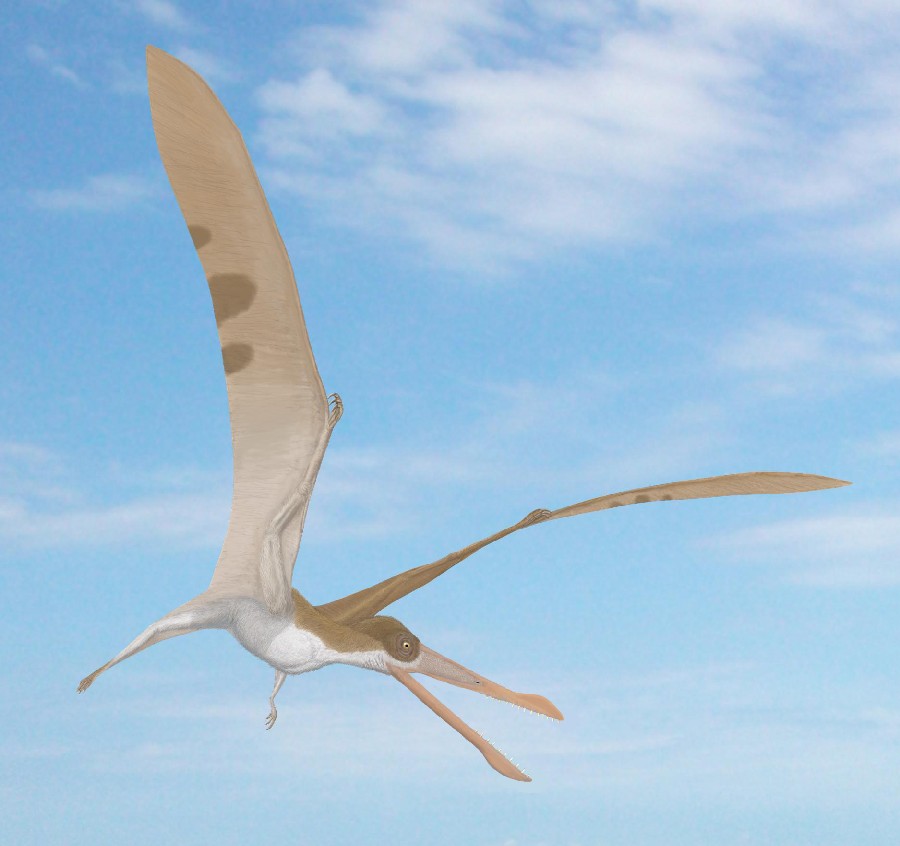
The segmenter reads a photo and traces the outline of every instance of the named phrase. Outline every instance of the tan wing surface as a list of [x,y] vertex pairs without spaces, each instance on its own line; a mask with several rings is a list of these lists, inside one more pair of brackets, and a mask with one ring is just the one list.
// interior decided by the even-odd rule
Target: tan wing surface
[[[290,261],[241,135],[214,93],[194,70],[159,49],[147,47],[147,61],[152,120],[162,160],[207,277],[217,323],[226,378],[233,443],[234,487],[229,529],[208,594],[262,596],[259,556],[266,532],[286,502],[306,478],[306,502],[318,467],[314,458],[328,424],[328,404],[309,341]],[[306,506],[303,501],[281,543],[284,578],[289,588]]]
[[317,608],[334,619],[349,623],[372,616],[399,599],[420,588],[458,563],[489,544],[518,530],[540,522],[623,506],[650,502],[740,495],[797,493],[846,486],[849,482],[817,475],[783,472],[751,472],[661,484],[598,497],[553,511],[537,510],[517,523],[432,563],[413,568],[366,589]]

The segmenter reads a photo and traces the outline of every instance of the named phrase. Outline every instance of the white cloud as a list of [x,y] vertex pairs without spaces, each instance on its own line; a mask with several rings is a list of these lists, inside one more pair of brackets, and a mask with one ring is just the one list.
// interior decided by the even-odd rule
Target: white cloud
[[38,208],[55,211],[110,212],[120,211],[157,196],[161,193],[154,181],[136,175],[107,173],[89,177],[81,188],[36,189],[30,192],[32,203]]
[[894,296],[893,287],[857,285],[841,296],[825,295],[807,299],[804,317],[758,316],[720,341],[712,356],[719,367],[744,375],[761,395],[829,394],[858,387],[865,381],[883,381],[900,377],[900,323],[883,304]]
[[362,27],[313,27],[304,31],[297,49],[314,61],[336,61],[356,73],[379,76],[386,75],[417,76],[430,67],[458,66],[469,62],[471,47],[468,38],[482,34],[509,31],[512,27],[502,17],[502,3],[497,0],[462,0],[452,3],[435,0],[389,0],[369,6]]
[[9,441],[2,441],[0,445],[0,461],[21,461],[31,465],[46,464],[54,458],[51,451],[43,447],[29,443]]
[[[879,699],[868,700],[856,691],[825,698],[796,680],[778,680],[767,667],[736,664],[676,668],[644,675],[599,675],[590,669],[554,673],[551,690],[539,688],[567,713],[563,724],[532,718],[485,698],[435,682],[428,686],[465,720],[501,742],[535,779],[532,790],[608,800],[654,796],[654,801],[721,798],[733,804],[736,791],[758,808],[795,800],[831,803],[835,795],[891,806],[899,786],[894,752],[898,728],[897,709]],[[90,708],[138,715],[152,740],[105,748],[100,743],[72,749],[88,767],[102,771],[143,773],[177,768],[188,772],[297,773],[296,749],[303,748],[305,762],[315,761],[316,778],[354,788],[348,780],[358,775],[363,790],[376,772],[387,784],[409,784],[440,766],[444,788],[481,793],[506,790],[511,786],[489,769],[473,748],[396,684],[350,668],[331,668],[302,679],[289,680],[279,699],[279,722],[270,735],[260,729],[266,710],[264,699],[234,699],[234,691],[207,689],[206,695],[186,694],[193,685],[168,674],[136,699],[106,703],[91,693]],[[523,680],[503,678],[504,682],[521,689]]]
[[[471,410],[468,424],[434,424],[428,433],[413,440],[389,440],[363,447],[331,446],[318,480],[303,542],[315,546],[342,541],[409,536],[462,511],[467,493],[486,493],[508,503],[496,519],[514,521],[535,507],[558,507],[620,489],[674,480],[680,476],[700,475],[725,442],[721,410],[713,405],[684,403],[651,421],[629,426],[627,437],[599,437],[614,410],[623,385],[597,372],[565,372],[552,381],[521,381],[510,384],[474,382],[458,386]],[[224,537],[230,501],[229,467],[215,474],[195,467],[115,468],[81,477],[54,453],[28,443],[0,443],[0,540],[22,547],[121,545],[149,541],[180,548],[217,547]]]
[[887,458],[900,458],[900,430],[892,430],[879,432],[857,446],[859,451],[865,455]]
[[[746,67],[701,46],[666,42],[645,33],[621,35],[611,43],[602,61],[591,55],[578,56],[566,63],[518,62],[499,68],[477,61],[475,41],[464,38],[465,26],[479,22],[470,16],[438,17],[426,37],[407,37],[417,47],[398,64],[384,60],[380,20],[375,16],[369,29],[342,33],[334,67],[349,64],[346,75],[356,90],[350,112],[346,84],[340,88],[334,73],[318,67],[308,79],[329,80],[333,100],[340,91],[345,133],[373,132],[389,125],[393,134],[379,139],[368,157],[349,163],[351,172],[330,177],[331,182],[352,178],[354,198],[403,218],[413,234],[447,257],[463,248],[469,261],[474,240],[487,242],[476,252],[483,261],[493,250],[505,258],[530,254],[536,239],[559,245],[572,241],[639,236],[643,214],[628,196],[638,186],[679,183],[678,171],[704,151],[704,167],[715,165],[710,149],[736,150],[753,141],[757,131],[723,100],[722,93],[742,86]],[[261,136],[271,153],[315,149],[316,122],[278,120],[282,106],[270,93],[285,90],[286,83],[268,83],[262,104],[270,113]],[[433,52],[419,50],[435,39],[457,45],[457,61],[432,64]],[[421,26],[420,13],[397,3],[390,14],[409,16],[403,28]],[[335,131],[334,115],[324,115],[326,128]],[[482,35],[501,29],[492,18],[487,30]],[[420,111],[429,117],[424,122],[414,116]]]
[[[557,482],[540,460],[551,450],[547,446],[542,457],[526,446],[534,440],[546,443],[551,432],[554,444],[565,435],[581,430],[589,401],[578,404],[576,398],[586,381],[574,381],[568,386],[523,382],[512,385],[478,383],[460,387],[461,392],[477,397],[470,425],[455,426],[449,435],[434,427],[431,443],[385,443],[363,448],[331,448],[316,487],[315,504],[308,523],[310,542],[318,543],[341,537],[383,537],[408,532],[439,513],[455,513],[461,492],[468,490],[507,491],[525,483],[542,496],[548,495],[547,487]],[[556,475],[572,476],[561,467]],[[574,410],[567,421],[566,405]]]
[[[153,542],[181,547],[209,546],[214,548],[221,543],[226,529],[230,495],[227,480],[211,479],[209,473],[187,478],[195,483],[188,490],[171,479],[171,471],[160,474],[145,474],[144,485],[153,491],[139,496],[123,491],[117,504],[101,503],[92,486],[101,484],[122,489],[111,481],[114,474],[98,472],[95,467],[89,478],[79,478],[61,457],[38,445],[16,442],[0,442],[0,538],[7,547],[33,548],[118,546],[136,542]],[[128,481],[133,487],[140,474],[132,472]]]
[[843,241],[847,250],[854,249],[872,253],[895,253],[900,251],[900,208],[889,208],[880,211],[877,215],[866,214],[866,219],[859,223],[849,223],[838,235]]
[[723,550],[738,558],[781,562],[786,580],[799,585],[828,588],[868,588],[900,585],[900,503],[882,502],[877,505],[858,506],[843,512],[833,512],[817,517],[777,522],[741,530],[705,541],[704,545]]
[[240,78],[240,72],[229,63],[222,60],[212,53],[208,51],[186,46],[180,46],[172,52],[176,57],[187,64],[211,83],[227,83],[232,82]]
[[152,541],[165,545],[213,547],[221,543],[226,530],[230,496],[228,492],[203,496],[167,495],[144,498],[113,506],[82,506],[55,513],[33,513],[22,507],[0,523],[0,531],[8,542],[35,547],[107,546]]
[[463,505],[470,495],[488,496],[497,503],[497,524],[486,527],[494,531],[537,507],[557,508],[595,496],[650,484],[741,469],[722,465],[723,455],[734,439],[725,410],[714,403],[683,401],[667,412],[647,417],[640,413],[624,421],[620,409],[624,384],[601,373],[565,371],[552,380],[522,380],[508,384],[474,381],[457,387],[472,411],[467,424],[456,423],[450,431],[432,427],[427,440],[417,438],[416,443],[385,443],[361,449],[331,447],[317,485],[305,543],[317,544],[339,538],[384,537],[439,530],[456,516],[469,521],[475,515]]
[[382,130],[386,116],[380,104],[374,98],[354,94],[327,70],[319,68],[292,83],[271,80],[259,90],[259,99],[263,109],[273,116],[264,127],[264,137],[275,137],[271,144],[276,145],[278,136],[285,134],[301,135],[304,127],[309,127],[310,132],[317,135],[368,135]]
[[136,0],[135,10],[153,23],[182,33],[192,28],[190,21],[176,4],[167,0]]
[[662,12],[676,19],[681,19],[705,31],[723,38],[731,38],[736,31],[759,32],[774,36],[814,39],[830,38],[831,29],[840,21],[840,4],[802,0],[764,0],[750,4],[735,0],[712,2],[708,0],[644,0],[639,4],[644,10]]
[[78,491],[69,484],[57,457],[49,450],[37,445],[23,442],[3,441],[0,445],[0,523],[19,521],[27,512],[23,497],[57,507],[72,505],[78,501]]
[[[28,443],[0,442],[0,542],[21,548],[118,546],[151,542],[174,548],[218,547],[224,539],[230,507],[231,487],[229,473],[213,473],[194,467],[165,467],[147,470],[117,466],[83,477],[51,450]],[[464,438],[456,442],[437,445],[432,449],[391,444],[362,449],[331,448],[317,484],[304,543],[328,544],[337,539],[383,538],[410,531],[430,502],[473,484],[489,484],[500,476],[496,466],[504,459],[492,457],[490,444],[477,445]]]
[[26,47],[26,55],[33,64],[44,67],[52,74],[79,88],[84,88],[88,86],[79,74],[63,63],[52,53],[39,45],[31,44]]
[[[763,214],[796,245],[875,249],[897,245],[889,197],[900,182],[900,111],[893,104],[898,72],[887,48],[898,28],[886,6],[871,3],[865,16],[847,3],[817,0],[757,4],[653,1],[626,10],[614,4],[536,3],[514,15],[500,2],[473,0],[454,4],[392,0],[369,7],[355,23],[305,30],[297,41],[299,81],[270,80],[262,89],[262,143],[278,164],[278,186],[313,194],[341,222],[370,227],[373,220],[420,243],[449,264],[464,258],[476,271],[501,270],[507,263],[564,248],[650,240],[665,226],[708,215],[738,219],[745,213]],[[822,60],[838,51],[841,63]]]
[[819,327],[800,324],[777,318],[762,318],[727,341],[719,351],[719,359],[723,365],[741,370],[773,370],[778,371],[791,370],[810,363],[819,363],[825,354],[826,331]]
[[126,62],[118,58],[111,57],[107,61],[105,77],[106,83],[111,90],[117,94],[135,96],[146,98],[147,94],[146,69],[136,61]]

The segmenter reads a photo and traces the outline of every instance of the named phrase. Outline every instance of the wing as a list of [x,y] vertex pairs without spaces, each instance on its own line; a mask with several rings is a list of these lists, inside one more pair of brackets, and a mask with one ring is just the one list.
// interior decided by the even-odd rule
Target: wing
[[390,604],[423,586],[458,563],[489,544],[518,530],[540,522],[628,505],[659,501],[680,500],[739,495],[797,493],[846,486],[848,482],[818,475],[778,472],[756,472],[718,476],[651,486],[598,497],[553,511],[540,510],[532,512],[521,521],[493,535],[450,554],[435,562],[408,570],[371,587],[325,605],[317,606],[319,610],[344,623],[349,623],[375,615]]
[[[328,403],[309,341],[290,261],[240,133],[204,80],[189,67],[159,49],[147,47],[149,91],[153,124],[161,157],[209,283],[220,340],[228,394],[233,444],[234,486],[229,530],[207,595],[247,595],[267,599],[273,591],[289,597],[292,572],[309,497],[330,428]],[[278,519],[283,520],[279,561],[270,561],[269,581],[282,582],[268,587],[261,557],[267,534]],[[285,505],[293,498],[287,521]]]

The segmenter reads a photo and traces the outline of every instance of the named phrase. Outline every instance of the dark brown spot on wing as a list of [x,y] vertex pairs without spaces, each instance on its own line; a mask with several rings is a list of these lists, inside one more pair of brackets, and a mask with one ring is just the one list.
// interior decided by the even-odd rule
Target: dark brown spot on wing
[[648,495],[644,494],[640,494],[635,496],[634,503],[637,504],[645,503],[651,501],[651,499]]
[[229,375],[240,371],[247,367],[251,362],[254,355],[252,346],[241,343],[231,343],[222,348],[222,355],[225,372]]
[[615,501],[610,502],[608,507],[611,508],[621,507],[624,504],[620,501],[617,500]]
[[217,325],[246,311],[250,308],[256,294],[256,287],[249,277],[243,274],[217,274],[207,278],[211,292]]
[[207,227],[196,225],[192,226],[187,226],[195,248],[199,249],[207,244],[211,239],[211,232]]

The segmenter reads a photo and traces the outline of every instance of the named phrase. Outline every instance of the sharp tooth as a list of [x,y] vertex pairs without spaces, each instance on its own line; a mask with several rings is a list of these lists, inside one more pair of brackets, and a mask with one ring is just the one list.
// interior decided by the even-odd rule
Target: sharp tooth
[[486,742],[500,754],[504,757],[515,767],[522,773],[530,778],[530,775],[514,760],[482,733],[475,728],[476,733]]

